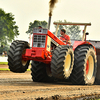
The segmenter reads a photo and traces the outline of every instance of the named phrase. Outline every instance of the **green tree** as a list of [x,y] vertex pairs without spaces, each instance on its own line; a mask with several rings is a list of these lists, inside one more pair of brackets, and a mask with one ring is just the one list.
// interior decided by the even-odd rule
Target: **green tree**
[[[57,35],[57,37],[60,37],[60,30],[64,28],[65,30],[66,28],[66,34],[70,36],[71,40],[72,39],[80,40],[82,38],[80,34],[81,30],[80,31],[80,26],[76,25],[67,25],[69,26],[65,25],[59,25],[59,29]],[[62,22],[60,19],[58,22]],[[55,25],[55,29],[57,26],[58,25]],[[64,22],[67,22],[65,19]]]
[[70,25],[66,31],[66,32],[70,37],[72,39],[79,40],[83,39],[82,38],[80,34],[81,31],[79,26],[77,25]]
[[42,26],[43,28],[47,28],[47,22],[46,21],[42,21],[36,20],[32,23],[31,21],[29,24],[28,32],[27,30],[26,33],[28,34],[32,34],[33,32],[33,28],[35,27]]
[[[5,45],[7,45],[8,40],[10,43],[13,39],[14,40],[15,37],[19,35],[18,26],[14,24],[16,24],[16,22],[14,20],[14,15],[11,14],[13,13],[7,13],[3,10],[0,8],[0,47],[5,47]],[[2,50],[1,51],[2,53]]]

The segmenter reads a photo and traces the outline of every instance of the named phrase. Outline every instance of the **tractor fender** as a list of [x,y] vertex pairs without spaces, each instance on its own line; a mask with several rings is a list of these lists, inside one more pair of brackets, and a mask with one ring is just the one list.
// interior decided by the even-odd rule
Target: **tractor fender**
[[78,46],[85,45],[89,45],[93,47],[96,52],[96,49],[95,48],[90,42],[86,41],[75,41],[73,45],[73,50],[75,50]]

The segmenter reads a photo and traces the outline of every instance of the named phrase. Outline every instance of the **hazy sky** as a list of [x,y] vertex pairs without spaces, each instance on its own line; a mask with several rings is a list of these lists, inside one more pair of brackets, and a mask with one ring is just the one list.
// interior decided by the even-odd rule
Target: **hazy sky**
[[[87,31],[90,33],[88,37],[88,39],[96,40],[100,40],[100,0],[58,0],[58,4],[57,2],[56,6],[53,11],[53,15],[51,20],[51,26],[50,30],[53,31],[54,31],[54,27],[53,22],[59,20],[64,20],[64,19],[70,22],[82,22],[87,23],[91,22],[92,25],[88,27],[87,26]],[[49,0],[0,0],[0,8],[1,8],[7,13],[11,12],[14,16],[15,17],[16,25],[18,25],[20,34],[21,35],[17,38],[21,40],[28,40],[28,37],[25,32],[28,30],[29,23],[35,21],[33,20],[38,20],[42,21],[44,20],[48,22],[49,4]]]

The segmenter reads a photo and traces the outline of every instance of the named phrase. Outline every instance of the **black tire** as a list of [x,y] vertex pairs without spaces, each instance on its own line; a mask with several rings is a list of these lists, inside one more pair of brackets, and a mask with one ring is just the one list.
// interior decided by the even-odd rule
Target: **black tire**
[[53,76],[56,77],[57,64],[57,59],[59,55],[60,50],[62,47],[60,44],[58,47],[57,46],[55,50],[54,50],[51,62],[51,71]]
[[20,73],[24,73],[28,68],[30,60],[26,61],[23,59],[22,60],[22,55],[25,54],[25,50],[28,48],[30,48],[28,42],[24,41],[19,41],[15,49],[13,59],[13,66],[10,67],[10,70],[13,72]]
[[49,68],[51,67],[50,66],[41,62],[34,61],[33,60],[31,64],[32,68],[31,67],[32,74],[31,72],[32,80],[35,82],[53,82],[54,80],[50,72],[50,68],[48,71],[47,69]]
[[74,65],[72,73],[70,78],[73,85],[74,84],[79,85],[79,84],[82,85],[88,84],[86,85],[92,84],[90,85],[94,84],[96,73],[97,68],[97,64],[96,53],[92,46],[83,46],[85,45],[77,47],[74,53]]
[[14,67],[13,63],[14,65],[13,61],[14,57],[13,59],[14,55],[15,49],[19,41],[20,40],[16,40],[14,41],[13,41],[8,52],[8,65],[10,70],[13,71],[13,65]]
[[51,69],[53,77],[57,78],[58,79],[65,80],[63,79],[68,79],[72,71],[74,62],[74,55],[73,50],[71,46],[70,46],[65,45],[61,46],[57,48],[56,49],[54,52],[53,56],[52,57],[51,65]]

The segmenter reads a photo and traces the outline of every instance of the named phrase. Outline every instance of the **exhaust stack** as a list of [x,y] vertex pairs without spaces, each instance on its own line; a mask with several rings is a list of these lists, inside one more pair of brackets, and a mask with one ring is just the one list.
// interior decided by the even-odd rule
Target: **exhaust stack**
[[50,30],[50,26],[51,20],[51,16],[49,16],[48,25],[48,30]]

